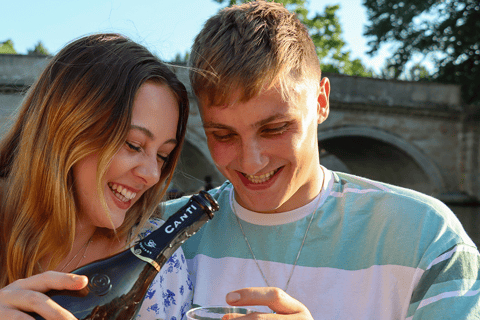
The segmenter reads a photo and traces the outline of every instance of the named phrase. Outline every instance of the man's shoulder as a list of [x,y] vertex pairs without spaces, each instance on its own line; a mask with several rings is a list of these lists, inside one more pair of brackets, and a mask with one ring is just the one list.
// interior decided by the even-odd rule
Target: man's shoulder
[[467,235],[459,220],[447,205],[433,197],[413,190],[344,173],[334,172],[334,182],[330,194],[331,209],[350,208],[342,213],[351,216],[364,216],[367,212],[369,218],[373,220],[375,225],[387,225],[401,233],[410,234],[411,230],[422,230],[422,237],[429,237],[433,239],[442,236],[447,246],[456,243],[474,244]]
[[395,204],[396,207],[403,206],[413,206],[427,210],[442,211],[450,211],[450,209],[442,202],[432,196],[410,189],[354,175],[340,172],[333,172],[334,181],[330,195],[337,198],[350,198],[354,199],[359,198],[373,198],[374,200],[381,201],[386,204],[390,202]]
[[397,225],[410,226],[412,227],[421,221],[431,226],[431,228],[447,226],[463,234],[461,225],[455,215],[447,205],[435,198],[417,191],[349,174],[334,172],[334,182],[329,195],[334,208],[350,208],[346,214],[362,214],[366,212],[370,212],[370,217],[376,219]]

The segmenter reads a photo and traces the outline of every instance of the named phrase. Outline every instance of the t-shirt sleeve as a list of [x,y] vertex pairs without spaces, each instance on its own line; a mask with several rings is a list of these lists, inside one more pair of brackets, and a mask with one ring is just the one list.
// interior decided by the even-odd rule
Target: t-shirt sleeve
[[426,269],[419,280],[418,284],[413,292],[406,320],[425,319],[480,319],[480,255],[476,247],[464,244],[458,244],[451,248],[434,259]]

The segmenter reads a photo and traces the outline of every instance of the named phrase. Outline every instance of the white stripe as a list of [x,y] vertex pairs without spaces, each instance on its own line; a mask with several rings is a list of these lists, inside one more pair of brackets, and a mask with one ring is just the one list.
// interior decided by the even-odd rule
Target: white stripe
[[458,245],[451,250],[439,256],[430,263],[426,270],[428,270],[433,266],[443,261],[448,259],[457,251],[458,247]]
[[373,192],[379,192],[379,190],[375,189],[363,189],[349,188],[345,188],[341,193],[339,192],[332,191],[330,194],[330,196],[337,197],[343,197],[344,194],[349,193],[363,194]]
[[466,291],[462,290],[458,291],[445,292],[433,297],[431,297],[422,301],[419,305],[417,309],[417,310],[430,304],[446,298],[461,296],[474,296],[480,293],[480,289],[478,290],[472,290]]
[[378,181],[369,180],[361,179],[368,183],[373,185],[378,188],[384,191],[391,192],[391,190],[384,185],[380,183],[376,182]]
[[480,256],[479,252],[474,248],[469,246],[457,245],[459,246],[456,246],[451,250],[441,255],[432,261],[426,270],[428,270],[435,265],[450,258],[456,251],[463,252],[468,252],[478,256]]
[[364,177],[358,176],[352,176],[355,178],[363,182],[374,186],[383,191],[390,192],[391,192],[391,189],[390,189],[383,183],[373,180],[368,179]]
[[[289,287],[287,293],[307,306],[315,319],[344,319],[367,320],[402,319],[407,315],[408,303],[402,303],[409,300],[411,296],[410,284],[416,271],[414,268],[393,265],[373,266],[367,269],[355,270],[345,270],[325,267],[321,268],[306,267],[297,265]],[[205,305],[216,305],[225,304],[225,296],[228,292],[245,287],[263,287],[265,283],[254,261],[250,259],[230,258],[215,259],[202,255],[197,255],[194,259],[186,261],[191,270],[196,270],[196,274],[192,275],[192,279],[195,289],[194,304]],[[287,276],[291,271],[292,265],[275,262],[258,261],[258,262],[270,284],[284,289]],[[267,307],[255,307],[262,312],[269,311]]]

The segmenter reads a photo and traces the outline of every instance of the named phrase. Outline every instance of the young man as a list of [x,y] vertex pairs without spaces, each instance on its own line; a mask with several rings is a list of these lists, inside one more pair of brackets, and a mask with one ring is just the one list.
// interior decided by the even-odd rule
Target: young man
[[[328,117],[330,85],[328,79],[321,80],[320,68],[315,49],[306,29],[296,17],[279,4],[260,1],[224,9],[208,20],[193,44],[191,57],[192,69],[190,77],[197,98],[210,151],[217,167],[228,180],[220,187],[210,191],[220,204],[220,211],[199,233],[186,242],[183,248],[191,268],[194,290],[194,304],[208,306],[228,303],[232,305],[257,305],[264,312],[277,312],[268,318],[303,319],[437,319],[446,316],[452,319],[475,319],[480,313],[479,253],[451,211],[439,201],[413,191],[329,170],[320,165],[316,127]],[[187,200],[183,199],[167,203],[167,215],[173,212]]]

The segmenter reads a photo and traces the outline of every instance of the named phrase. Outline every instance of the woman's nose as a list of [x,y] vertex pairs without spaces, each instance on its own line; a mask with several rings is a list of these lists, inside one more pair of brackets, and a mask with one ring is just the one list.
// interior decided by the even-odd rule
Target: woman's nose
[[149,187],[153,186],[159,181],[161,172],[161,166],[157,159],[156,153],[155,156],[145,155],[142,158],[139,164],[134,168],[134,172],[136,176],[143,180],[143,183]]

